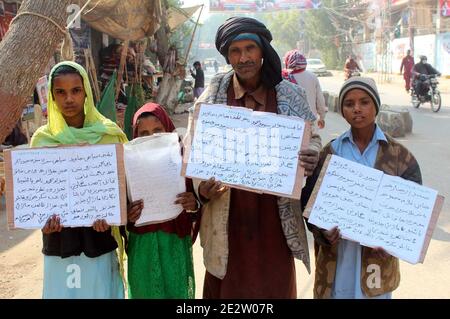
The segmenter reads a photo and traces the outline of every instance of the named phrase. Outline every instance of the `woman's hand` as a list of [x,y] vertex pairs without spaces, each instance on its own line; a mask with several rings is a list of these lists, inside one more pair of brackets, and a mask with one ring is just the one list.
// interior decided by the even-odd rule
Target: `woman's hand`
[[199,207],[198,206],[197,201],[193,193],[191,192],[185,192],[177,195],[177,200],[173,203],[182,205],[183,209],[187,211],[188,212],[195,212],[197,211]]
[[318,163],[319,159],[319,152],[311,149],[307,149],[305,150],[301,150],[299,153],[300,166],[302,166],[305,170],[305,176],[311,176]]
[[215,177],[213,177],[206,181],[202,181],[199,186],[199,191],[200,195],[209,200],[211,200],[219,197],[229,189],[228,187],[224,185],[219,181],[215,181]]
[[56,232],[61,232],[61,231],[63,227],[60,223],[60,217],[56,215],[53,215],[48,219],[46,223],[42,229],[42,232],[47,235]]
[[93,225],[94,230],[98,232],[103,232],[107,231],[110,227],[106,221],[107,220],[102,219],[100,220],[96,220]]
[[140,217],[144,206],[143,201],[144,200],[138,200],[129,204],[127,210],[127,216],[128,222],[135,223]]
[[336,245],[338,243],[341,236],[340,235],[340,231],[336,225],[335,227],[329,230],[322,230],[322,233],[324,236],[332,246]]

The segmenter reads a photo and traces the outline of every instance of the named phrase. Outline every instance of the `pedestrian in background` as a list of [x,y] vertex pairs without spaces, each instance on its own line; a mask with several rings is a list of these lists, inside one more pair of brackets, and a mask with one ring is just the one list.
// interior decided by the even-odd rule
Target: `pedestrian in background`
[[405,83],[405,88],[407,93],[409,93],[411,84],[412,69],[414,66],[414,59],[411,55],[411,50],[407,50],[407,54],[402,60],[401,66],[400,69],[400,73],[401,75],[403,71],[403,76]]
[[308,103],[312,111],[318,118],[317,124],[320,129],[324,128],[325,124],[325,115],[328,110],[319,81],[316,75],[306,69],[307,65],[307,59],[301,54],[299,50],[292,50],[287,52],[284,58],[286,68],[283,72],[283,77],[287,80],[302,87],[306,92]]
[[193,65],[195,69],[195,73],[194,74],[191,68],[190,70],[191,76],[195,79],[194,92],[194,97],[197,98],[203,93],[205,85],[204,84],[204,73],[202,69],[201,64],[199,61],[195,61]]

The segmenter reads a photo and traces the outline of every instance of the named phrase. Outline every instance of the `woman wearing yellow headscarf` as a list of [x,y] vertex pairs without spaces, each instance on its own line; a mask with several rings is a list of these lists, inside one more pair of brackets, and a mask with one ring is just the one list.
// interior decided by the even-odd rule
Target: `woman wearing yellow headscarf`
[[[44,272],[43,298],[124,298],[124,289],[117,256],[115,251],[119,244],[119,254],[123,251],[117,228],[110,229],[104,220],[97,220],[92,227],[64,228],[60,223],[59,216],[52,216],[42,230],[43,234]],[[31,141],[31,147],[43,147],[48,146],[86,143],[93,144],[122,143],[127,141],[126,136],[116,124],[103,116],[96,110],[87,73],[82,66],[73,62],[63,62],[56,65],[51,71],[49,81],[48,106],[48,123],[37,130]]]

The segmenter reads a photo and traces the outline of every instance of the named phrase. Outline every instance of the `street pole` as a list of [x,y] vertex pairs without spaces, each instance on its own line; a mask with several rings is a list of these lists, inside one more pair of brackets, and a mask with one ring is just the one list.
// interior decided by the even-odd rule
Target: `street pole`
[[388,0],[388,12],[387,17],[389,34],[388,37],[388,41],[386,41],[386,65],[385,82],[390,83],[392,79],[391,80],[392,66],[392,55],[391,46],[393,39],[392,35],[393,33],[391,21],[392,19],[392,0]]
[[440,65],[438,65],[438,55],[439,47],[438,49],[440,30],[440,1],[438,0],[436,0],[436,30],[435,39],[434,58],[434,63],[435,67],[439,69]]
[[411,53],[414,58],[415,51],[414,53],[414,38],[413,19],[413,11],[412,0],[409,0],[408,2],[409,16],[409,40]]

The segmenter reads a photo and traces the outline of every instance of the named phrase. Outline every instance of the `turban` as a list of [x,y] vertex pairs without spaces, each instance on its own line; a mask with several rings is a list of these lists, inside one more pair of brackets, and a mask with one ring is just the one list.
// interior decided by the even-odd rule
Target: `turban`
[[255,41],[260,47],[262,51],[264,60],[261,72],[261,81],[269,88],[273,88],[282,81],[281,71],[281,62],[279,56],[270,44],[272,40],[272,36],[270,32],[264,24],[252,18],[242,17],[233,17],[226,20],[219,28],[217,32],[215,42],[217,50],[223,55],[228,63],[228,49],[232,42],[241,34],[254,34],[258,36],[261,42]]

